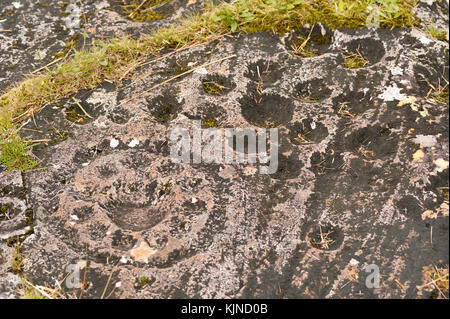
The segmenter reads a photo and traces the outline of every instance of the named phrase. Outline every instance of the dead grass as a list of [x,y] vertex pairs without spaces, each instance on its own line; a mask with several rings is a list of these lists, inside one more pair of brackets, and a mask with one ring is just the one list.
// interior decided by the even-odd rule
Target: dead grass
[[434,265],[429,266],[424,268],[423,274],[425,279],[426,283],[418,287],[419,290],[423,289],[429,291],[435,290],[437,293],[437,298],[449,299],[449,269],[448,265],[444,267],[438,267]]

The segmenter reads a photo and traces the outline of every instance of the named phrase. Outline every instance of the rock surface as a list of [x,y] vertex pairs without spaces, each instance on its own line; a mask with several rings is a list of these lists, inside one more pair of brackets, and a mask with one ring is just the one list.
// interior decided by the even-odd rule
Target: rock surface
[[[24,173],[0,171],[0,202],[11,214],[0,218],[0,297],[18,297],[19,280],[11,272],[11,236],[27,236],[22,245],[23,275],[39,285],[53,287],[67,276],[67,265],[86,265],[79,271],[87,272],[84,298],[145,298],[430,298],[436,293],[424,285],[423,269],[431,264],[448,266],[449,244],[448,188],[448,106],[429,98],[429,86],[448,81],[448,44],[416,30],[402,29],[331,30],[319,24],[313,31],[332,40],[319,46],[319,56],[302,59],[292,53],[291,42],[302,29],[286,36],[259,34],[231,36],[168,55],[143,67],[139,72],[151,74],[140,81],[125,80],[120,87],[106,82],[95,90],[81,91],[75,96],[91,117],[75,123],[68,120],[68,114],[77,107],[70,98],[44,109],[22,129],[22,135],[52,141],[33,150],[46,168]],[[257,164],[176,164],[170,158],[171,132],[178,127],[192,129],[193,120],[212,120],[218,128],[276,127],[279,131],[279,169],[274,175],[259,174]],[[37,48],[47,56],[61,49],[65,33],[50,29],[61,23],[52,7],[42,7],[42,13],[30,13],[39,5],[20,0],[23,5],[0,29],[15,29],[5,40],[28,42],[26,50],[12,54],[3,41],[0,48],[2,88],[42,65],[39,60],[30,63]],[[163,21],[136,24],[107,9],[112,2],[84,1],[82,10],[96,10],[88,22],[98,36],[130,32],[135,34],[174,20],[192,5],[182,0],[174,14]],[[345,69],[343,53],[357,50],[370,62],[364,69]],[[448,24],[441,13],[449,10],[447,2],[420,5],[423,14]],[[154,86],[180,73],[180,69],[232,57],[198,70],[134,98]],[[380,287],[367,288],[365,268],[373,263],[380,269]],[[221,83],[220,94],[206,93],[204,83]],[[33,33],[18,27],[22,9]],[[10,63],[17,63],[17,69],[4,69]],[[34,233],[29,231],[30,209]]]

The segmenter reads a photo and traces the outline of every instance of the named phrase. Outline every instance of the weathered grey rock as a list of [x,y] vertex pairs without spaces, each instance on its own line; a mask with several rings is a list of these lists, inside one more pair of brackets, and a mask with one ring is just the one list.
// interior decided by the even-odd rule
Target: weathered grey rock
[[[87,46],[95,39],[101,39],[128,34],[135,37],[171,23],[189,11],[198,8],[203,1],[198,0],[186,7],[186,1],[177,0],[171,1],[159,9],[165,15],[165,19],[142,23],[130,21],[121,13],[120,2],[111,0],[88,0],[84,1],[72,0],[43,1],[23,0],[2,0],[0,8],[0,90],[4,90],[9,86],[20,80],[24,79],[25,75],[42,67],[56,59],[54,54],[60,52],[66,52],[69,47],[67,43],[74,39],[73,48],[80,50],[83,46]],[[87,32],[84,40],[83,29]]]

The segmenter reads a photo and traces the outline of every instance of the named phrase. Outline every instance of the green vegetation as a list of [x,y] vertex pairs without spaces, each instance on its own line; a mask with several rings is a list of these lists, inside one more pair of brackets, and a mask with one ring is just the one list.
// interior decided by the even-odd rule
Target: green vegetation
[[443,29],[435,28],[434,26],[430,25],[428,25],[425,31],[433,37],[441,41],[449,42],[447,40],[446,34],[447,35],[446,31]]
[[[440,102],[441,103],[448,104],[449,102],[449,85],[448,81],[444,78],[442,78],[443,81],[441,83],[441,79],[439,79],[437,83],[437,84],[434,85],[428,82],[430,89],[429,94],[428,92],[427,97],[430,97],[436,101]],[[444,85],[440,84],[445,81]]]
[[441,88],[432,93],[432,98],[442,103],[447,104],[449,103],[449,88],[447,84],[444,88]]
[[145,1],[139,0],[127,0],[129,1],[124,0],[121,8],[124,12],[126,16],[134,21],[142,22],[155,20],[159,20],[164,18],[164,16],[157,12],[154,12],[156,8],[166,3],[169,0],[149,0]]
[[318,55],[318,49],[313,49],[312,44],[318,46],[331,43],[331,37],[322,35],[323,34],[318,34],[310,35],[313,30],[314,26],[313,26],[310,31],[307,37],[303,36],[296,37],[294,41],[291,42],[291,46],[294,54],[303,57],[313,57]]
[[223,92],[224,88],[225,89],[227,88],[223,86],[223,82],[219,80],[220,81],[209,81],[205,80],[201,82],[203,83],[202,84],[205,92],[209,94],[218,95]]
[[[375,4],[380,8],[380,27],[411,27],[417,24],[418,20],[412,12],[418,1],[413,0],[235,0],[228,3],[223,2],[217,5],[208,2],[202,13],[194,14],[169,27],[158,30],[137,40],[128,37],[116,38],[106,42],[97,41],[91,45],[89,49],[78,49],[70,45],[69,55],[73,52],[70,58],[63,59],[59,64],[44,68],[41,73],[30,77],[7,90],[0,98],[0,164],[12,169],[28,170],[37,164],[30,158],[31,149],[27,147],[29,143],[19,138],[17,128],[20,123],[45,106],[76,93],[81,89],[92,89],[104,80],[119,81],[146,60],[148,56],[159,53],[163,48],[177,48],[206,41],[226,33],[237,31],[246,33],[265,31],[282,33],[302,27],[306,24],[312,25],[321,22],[333,29],[342,27],[357,28],[365,27],[366,19],[368,15],[367,6]],[[155,1],[150,1],[149,5],[155,7]],[[143,13],[143,6],[135,11]],[[129,1],[136,3],[141,1]]]
[[174,69],[173,68],[175,74],[180,74],[188,71],[191,70],[191,67],[189,67],[187,62],[181,62],[177,61],[175,66]]

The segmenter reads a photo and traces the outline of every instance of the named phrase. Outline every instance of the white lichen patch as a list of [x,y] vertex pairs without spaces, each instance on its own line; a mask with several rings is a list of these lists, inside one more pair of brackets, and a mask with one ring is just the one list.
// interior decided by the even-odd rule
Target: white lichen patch
[[389,86],[385,88],[384,92],[382,93],[378,96],[379,98],[384,100],[385,101],[390,101],[399,100],[399,101],[403,100],[407,98],[407,96],[401,93],[402,88],[399,88],[395,85],[391,86]]
[[434,146],[437,142],[437,140],[435,136],[431,135],[417,135],[413,140],[414,143],[419,144],[423,147],[430,147]]

